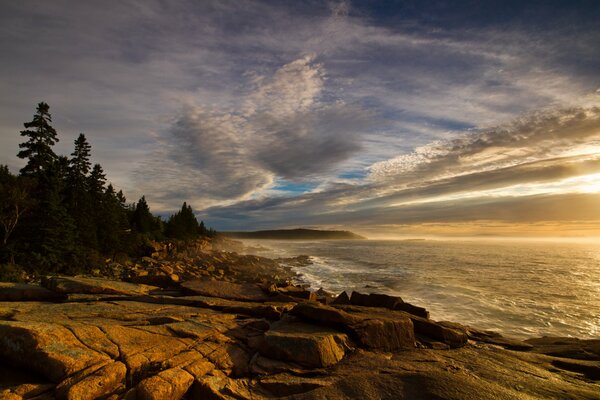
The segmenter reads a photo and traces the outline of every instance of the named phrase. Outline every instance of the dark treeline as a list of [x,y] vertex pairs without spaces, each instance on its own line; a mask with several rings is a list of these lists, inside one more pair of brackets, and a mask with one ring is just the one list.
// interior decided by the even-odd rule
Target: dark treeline
[[111,184],[107,185],[106,176],[101,165],[90,163],[91,147],[83,133],[74,141],[74,151],[68,157],[55,154],[52,147],[59,140],[56,131],[51,125],[51,117],[48,104],[41,102],[38,106],[32,121],[24,123],[25,130],[21,131],[24,140],[17,155],[28,162],[18,175],[11,174],[7,166],[0,165],[0,262],[3,266],[0,275],[5,275],[17,265],[35,273],[78,273],[87,272],[108,258],[140,255],[151,240],[176,239],[187,240],[202,236],[214,236],[216,231],[206,228],[203,222],[198,223],[191,207],[184,202],[181,210],[165,221],[151,213],[144,196],[136,203],[128,204],[122,190],[116,191]]

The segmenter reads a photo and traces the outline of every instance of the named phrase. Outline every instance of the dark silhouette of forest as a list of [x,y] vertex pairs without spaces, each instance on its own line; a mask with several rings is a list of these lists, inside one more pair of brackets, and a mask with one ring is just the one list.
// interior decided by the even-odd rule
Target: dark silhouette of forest
[[24,123],[25,129],[20,133],[24,140],[17,155],[28,162],[16,176],[4,164],[0,166],[0,278],[10,279],[12,274],[23,269],[35,273],[64,273],[71,274],[88,272],[108,258],[135,256],[143,254],[151,241],[168,239],[191,240],[201,236],[213,236],[217,233],[197,220],[191,207],[184,202],[180,210],[165,221],[152,214],[144,196],[135,203],[128,204],[122,190],[116,191],[112,184],[108,184],[102,165],[90,163],[91,146],[82,132],[74,142],[74,149],[69,157],[55,154],[52,148],[59,139],[56,131],[51,125],[52,121],[48,104],[40,102],[31,122]]

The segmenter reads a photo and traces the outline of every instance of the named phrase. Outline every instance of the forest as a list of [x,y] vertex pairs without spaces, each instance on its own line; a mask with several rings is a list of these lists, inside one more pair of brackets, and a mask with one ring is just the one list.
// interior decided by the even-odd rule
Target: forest
[[74,148],[70,156],[58,155],[52,149],[59,140],[57,132],[52,126],[52,120],[48,104],[40,101],[31,121],[23,123],[25,128],[20,133],[24,140],[19,146],[18,157],[25,160],[26,164],[17,174],[13,174],[5,164],[0,166],[0,280],[19,280],[19,274],[23,271],[37,274],[58,273],[71,274],[86,273],[107,260],[143,255],[151,241],[174,240],[192,240],[201,236],[214,236],[217,232],[197,220],[191,207],[184,201],[180,210],[165,220],[158,216],[153,215],[144,196],[136,202],[128,203],[122,190],[116,190],[107,180],[105,172],[100,164],[91,165],[91,146],[82,132],[74,142]]

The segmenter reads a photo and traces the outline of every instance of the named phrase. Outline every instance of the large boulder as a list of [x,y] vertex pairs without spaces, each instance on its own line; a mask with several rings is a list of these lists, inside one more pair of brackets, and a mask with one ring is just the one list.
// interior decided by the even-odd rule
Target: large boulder
[[393,296],[382,294],[373,293],[369,294],[364,294],[354,291],[351,296],[350,300],[350,304],[359,306],[372,307],[377,307],[386,308],[392,310],[400,310],[424,318],[429,318],[429,313],[425,308],[412,305],[412,304],[404,302],[403,299],[397,296]]
[[399,313],[388,316],[382,315],[374,316],[368,312],[357,312],[349,313],[336,308],[315,303],[300,303],[293,308],[291,313],[303,319],[339,329],[346,332],[362,346],[371,349],[390,351],[413,348],[415,344],[414,329],[410,318],[405,314]]
[[180,368],[173,368],[162,371],[157,374],[143,380],[137,385],[136,392],[138,400],[159,400],[164,399],[177,400],[183,397],[194,382],[194,378],[191,374]]
[[205,279],[198,279],[185,282],[181,285],[184,290],[190,294],[242,301],[263,302],[270,300],[270,297],[262,291],[260,287],[254,284],[244,283],[239,284],[230,282]]
[[77,293],[90,294],[104,294],[127,295],[145,295],[158,288],[153,286],[116,281],[98,278],[84,277],[65,277],[53,276],[42,279],[42,285],[47,288],[55,292],[65,294]]
[[347,347],[347,336],[334,330],[303,323],[283,321],[272,323],[270,331],[265,332],[264,340],[259,352],[264,356],[280,360],[290,361],[309,368],[316,368],[327,367],[335,364],[343,358]]

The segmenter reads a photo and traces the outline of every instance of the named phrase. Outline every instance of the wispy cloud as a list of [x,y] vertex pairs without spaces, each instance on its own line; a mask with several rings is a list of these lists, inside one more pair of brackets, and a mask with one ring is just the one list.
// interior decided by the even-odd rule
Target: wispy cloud
[[146,194],[154,211],[174,211],[185,199],[199,210],[208,207],[205,216],[219,227],[282,226],[293,224],[385,220],[384,214],[400,221],[410,207],[437,207],[451,211],[452,196],[464,195],[473,202],[480,196],[554,195],[565,189],[561,181],[597,170],[599,105],[600,31],[596,28],[600,7],[593,5],[526,3],[508,9],[491,2],[475,8],[468,6],[443,7],[436,3],[386,5],[357,1],[331,2],[208,1],[196,2],[127,1],[96,3],[57,0],[50,3],[4,2],[0,15],[1,91],[11,95],[0,98],[1,161],[18,169],[20,160],[15,159],[22,121],[28,120],[37,101],[49,101],[61,139],[57,151],[70,154],[73,139],[83,130],[92,143],[95,160],[104,164],[113,183],[125,189],[131,199]]
[[[215,201],[233,201],[246,198],[267,188],[277,177],[293,181],[302,181],[327,174],[336,164],[347,159],[360,149],[360,133],[369,123],[372,114],[358,106],[339,101],[331,103],[323,101],[324,67],[314,61],[314,56],[307,55],[283,66],[271,76],[251,75],[249,81],[251,88],[240,102],[240,108],[233,110],[189,104],[160,137],[161,148],[139,173],[141,178],[151,176],[153,180],[165,186],[154,188],[153,193],[163,193],[168,198],[178,199],[183,189],[198,204],[209,204]],[[174,179],[174,171],[184,179]]]

